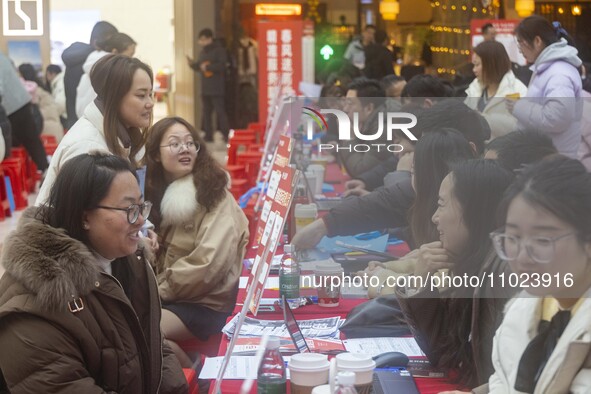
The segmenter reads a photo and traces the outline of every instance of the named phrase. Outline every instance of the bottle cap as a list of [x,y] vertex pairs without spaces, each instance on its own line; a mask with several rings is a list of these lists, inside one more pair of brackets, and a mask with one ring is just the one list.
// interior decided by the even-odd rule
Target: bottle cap
[[280,347],[280,338],[276,336],[269,336],[267,344],[267,349],[272,349],[270,350],[277,349]]
[[338,385],[347,386],[351,386],[355,384],[355,380],[356,376],[355,373],[351,372],[338,372],[336,380]]

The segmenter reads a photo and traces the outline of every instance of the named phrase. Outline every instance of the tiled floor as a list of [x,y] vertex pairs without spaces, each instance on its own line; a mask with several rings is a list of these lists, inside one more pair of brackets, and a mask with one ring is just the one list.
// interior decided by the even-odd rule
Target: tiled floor
[[[220,132],[214,135],[214,143],[208,143],[209,152],[224,166],[226,161],[227,148]],[[12,230],[16,228],[17,223],[22,213],[22,211],[13,212],[13,216],[3,221],[0,221],[0,254],[1,252],[3,243],[5,238]],[[154,122],[166,116],[166,106],[162,103],[157,103],[157,104],[154,110]],[[36,198],[37,194],[33,194],[29,195],[29,205],[33,204]],[[0,277],[4,273],[4,269],[0,263]]]

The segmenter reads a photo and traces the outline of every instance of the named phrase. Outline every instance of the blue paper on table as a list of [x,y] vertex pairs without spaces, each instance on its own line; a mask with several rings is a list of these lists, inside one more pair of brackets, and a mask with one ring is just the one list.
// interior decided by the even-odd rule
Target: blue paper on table
[[326,183],[323,183],[322,189],[322,193],[333,192],[334,192],[334,186],[330,184]]
[[337,245],[337,241],[350,245],[379,252],[385,252],[388,241],[388,233],[376,238],[359,240],[356,236],[337,236],[330,238],[324,236],[317,246],[317,248],[325,252],[332,253],[342,253],[350,251],[351,249]]

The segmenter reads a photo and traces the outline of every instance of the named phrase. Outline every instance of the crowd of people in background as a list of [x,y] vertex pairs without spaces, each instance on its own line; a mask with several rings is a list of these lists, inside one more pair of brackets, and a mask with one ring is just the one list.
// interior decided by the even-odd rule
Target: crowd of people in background
[[[398,130],[388,142],[385,133],[375,143],[394,143],[404,148],[398,152],[345,149],[364,140],[339,141],[337,122],[331,116],[321,141],[341,147],[335,157],[350,177],[342,203],[297,233],[291,242],[296,249],[314,248],[324,236],[349,235],[383,229],[406,242],[412,251],[396,261],[370,264],[360,275],[379,278],[379,285],[368,288],[368,297],[395,295],[402,318],[433,366],[456,372],[456,381],[464,388],[484,393],[583,392],[591,391],[591,169],[591,122],[583,98],[590,95],[588,73],[565,31],[537,15],[522,20],[514,33],[521,51],[531,67],[532,76],[524,83],[490,25],[482,28],[486,40],[473,49],[473,81],[464,87],[425,73],[406,78],[394,74],[387,35],[370,24],[347,48],[343,64],[325,78],[318,106],[342,110],[356,120],[359,134],[372,134],[386,122],[383,112],[413,112],[418,122],[411,130],[417,141]],[[29,392],[50,391],[176,393],[187,389],[180,367],[198,368],[200,356],[183,350],[182,341],[218,334],[236,305],[238,285],[249,236],[248,221],[227,188],[227,174],[210,153],[207,143],[213,140],[212,112],[216,113],[224,139],[228,139],[229,127],[224,99],[227,52],[206,28],[197,35],[203,49],[197,60],[187,59],[190,66],[201,74],[204,115],[203,135],[189,121],[172,115],[152,124],[154,77],[151,67],[133,56],[137,42],[106,21],[95,24],[89,44],[77,42],[63,52],[65,69],[48,65],[43,81],[30,63],[16,67],[0,52],[0,120],[5,150],[22,143],[44,177],[35,206],[26,210],[16,230],[5,241],[2,259],[6,272],[0,280],[0,348],[10,350],[0,352],[0,391]],[[518,286],[442,287],[387,287],[387,278],[400,275],[433,276],[444,271],[456,276],[526,274],[528,285],[535,275],[572,276],[571,285],[527,286],[523,293]],[[243,79],[251,82],[255,53],[251,41],[242,40]],[[53,134],[60,142],[49,163],[39,134]]]

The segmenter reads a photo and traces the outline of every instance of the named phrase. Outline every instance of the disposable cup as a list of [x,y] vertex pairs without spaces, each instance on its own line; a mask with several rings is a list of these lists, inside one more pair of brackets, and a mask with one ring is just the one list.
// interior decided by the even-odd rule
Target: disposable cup
[[373,372],[376,365],[374,360],[369,355],[348,353],[342,353],[336,356],[337,364],[337,371],[347,371],[354,372],[356,376],[355,386],[359,394],[370,394],[373,384]]
[[328,382],[330,364],[326,355],[315,353],[300,353],[292,356],[289,362],[288,367],[290,371],[290,385],[292,394],[311,394],[314,387],[325,384]]
[[314,173],[316,176],[315,194],[322,194],[322,189],[324,181],[325,171],[325,170],[324,166],[317,164],[312,164],[308,166],[307,171],[310,172]]
[[327,385],[323,385],[315,387],[312,391],[311,394],[333,394],[330,389],[330,385],[326,384]]
[[343,276],[343,268],[339,263],[325,262],[316,264],[315,273],[315,285],[317,286],[318,296],[318,305],[322,307],[337,307],[340,301],[342,280]]

